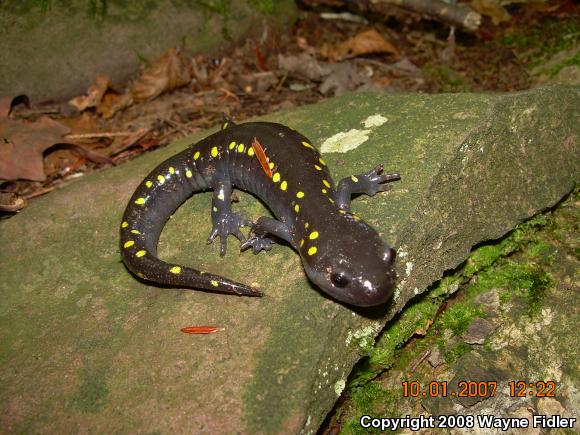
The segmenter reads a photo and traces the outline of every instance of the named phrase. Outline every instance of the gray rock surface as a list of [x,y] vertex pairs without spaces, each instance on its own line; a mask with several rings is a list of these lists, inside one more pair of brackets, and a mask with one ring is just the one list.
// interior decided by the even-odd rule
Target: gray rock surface
[[[0,268],[3,278],[0,284],[0,425],[9,431],[52,432],[263,433],[314,433],[344,387],[348,375],[360,352],[390,318],[449,269],[461,263],[475,244],[502,236],[519,222],[558,202],[578,182],[579,166],[577,108],[580,102],[578,87],[556,87],[509,95],[350,95],[267,118],[295,127],[320,146],[336,181],[385,161],[387,169],[400,171],[404,178],[387,194],[354,200],[353,210],[373,225],[398,251],[399,286],[394,301],[386,308],[356,311],[323,297],[305,278],[298,256],[287,247],[277,246],[267,255],[238,254],[232,242],[227,257],[220,259],[217,247],[204,245],[211,226],[209,218],[210,194],[199,194],[180,208],[169,222],[160,242],[160,256],[171,261],[197,265],[245,283],[256,283],[267,293],[263,299],[252,299],[147,286],[135,280],[121,264],[117,246],[118,227],[125,204],[138,182],[159,162],[205,134],[200,134],[119,167],[83,179],[32,203],[22,214],[0,224]],[[206,337],[181,334],[183,326],[211,324],[226,330]],[[236,207],[256,218],[265,210],[252,196],[242,193]]]
[[42,1],[4,2],[0,7],[0,63],[2,67],[0,77],[0,94],[11,95],[25,94],[34,99],[61,99],[83,94],[99,74],[106,74],[113,84],[121,84],[137,71],[143,60],[152,61],[170,47],[183,47],[194,53],[204,52],[232,38],[240,38],[259,27],[266,20],[272,26],[289,25],[296,15],[296,6],[292,0],[277,0],[271,13],[264,14],[266,8],[259,6],[268,2],[242,0],[220,1],[187,1],[149,0],[145,2],[125,2],[72,0],[65,2]]

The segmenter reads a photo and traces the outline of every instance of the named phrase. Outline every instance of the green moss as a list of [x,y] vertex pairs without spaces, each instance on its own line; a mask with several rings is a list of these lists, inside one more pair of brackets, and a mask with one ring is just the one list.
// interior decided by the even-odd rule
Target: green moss
[[472,321],[477,317],[484,317],[485,315],[484,311],[478,306],[470,302],[466,303],[457,303],[448,308],[437,320],[434,326],[438,332],[443,332],[447,330],[451,331],[454,336],[459,336],[468,330],[468,328]]
[[468,353],[472,350],[472,346],[466,343],[461,342],[447,350],[444,354],[444,358],[447,364],[451,365],[455,363],[460,357]]
[[[551,56],[561,51],[568,50],[574,47],[578,40],[580,33],[580,25],[576,19],[561,20],[544,21],[540,24],[515,31],[505,35],[499,39],[500,43],[523,53],[519,58],[523,58],[524,62],[528,63],[533,66],[539,63],[546,57]],[[578,62],[577,58],[571,62]]]
[[205,10],[209,14],[215,14],[220,16],[222,21],[222,26],[221,28],[222,36],[227,39],[231,39],[231,33],[229,29],[229,23],[231,8],[231,0],[195,0],[198,6]]
[[249,5],[253,8],[261,13],[266,14],[270,14],[274,12],[274,1],[272,0],[249,0]]
[[423,69],[424,73],[440,86],[443,92],[465,92],[471,90],[471,84],[468,79],[448,66],[439,64],[427,63]]
[[417,333],[424,334],[428,328],[429,323],[437,311],[438,303],[431,299],[423,297],[420,301],[409,306],[402,315],[389,326],[378,338],[376,346],[373,346],[374,342],[370,340],[371,345],[365,349],[367,358],[363,359],[355,368],[349,382],[349,388],[353,388],[367,382],[383,371],[391,367],[394,363],[396,359],[396,351],[406,343]]
[[401,398],[400,393],[386,389],[378,383],[370,383],[363,388],[358,388],[352,391],[351,396],[354,407],[354,412],[352,417],[342,427],[341,434],[350,434],[354,435],[380,433],[380,429],[364,428],[360,427],[360,418],[364,415],[387,415],[390,417],[395,417],[399,416],[397,405]]

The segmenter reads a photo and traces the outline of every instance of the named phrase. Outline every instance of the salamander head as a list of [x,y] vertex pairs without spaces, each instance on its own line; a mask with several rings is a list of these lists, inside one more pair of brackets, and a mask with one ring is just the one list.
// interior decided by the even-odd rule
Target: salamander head
[[[310,279],[326,293],[345,303],[364,307],[380,305],[388,301],[394,292],[396,274],[394,270],[395,250],[385,244],[375,230],[364,222],[350,218],[342,221],[339,225],[328,226],[327,231],[316,233],[317,237],[311,241],[309,236],[305,238],[305,246],[301,249],[305,269]],[[316,253],[309,255],[313,251],[312,246],[316,247]]]

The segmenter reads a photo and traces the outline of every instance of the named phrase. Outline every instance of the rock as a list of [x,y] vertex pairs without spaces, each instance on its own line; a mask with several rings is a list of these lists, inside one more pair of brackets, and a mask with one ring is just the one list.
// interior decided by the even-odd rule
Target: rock
[[485,339],[489,333],[493,330],[493,324],[484,319],[480,318],[476,318],[469,326],[467,331],[463,335],[462,337],[465,343],[482,345],[484,343]]
[[151,62],[170,47],[182,47],[193,53],[200,53],[222,44],[229,38],[243,38],[260,26],[265,19],[274,27],[290,24],[296,16],[296,6],[292,0],[276,0],[272,13],[263,14],[268,8],[260,5],[268,2],[245,0],[229,0],[225,2],[178,2],[166,0],[156,0],[145,2],[119,2],[73,0],[66,2],[14,2],[2,5],[0,49],[0,63],[2,70],[0,77],[0,94],[11,95],[26,94],[32,99],[65,99],[83,94],[99,74],[104,74],[114,83],[121,83],[137,72],[144,59]]
[[[4,271],[0,286],[0,425],[6,432],[86,432],[298,433],[315,433],[344,387],[351,369],[385,323],[446,272],[463,262],[474,244],[503,236],[519,222],[557,203],[578,181],[579,168],[577,108],[580,102],[578,88],[555,87],[508,95],[349,95],[268,118],[299,129],[317,145],[337,133],[356,130],[357,145],[349,151],[324,154],[335,179],[364,171],[381,162],[404,177],[389,193],[354,200],[354,211],[368,221],[397,249],[399,282],[395,298],[388,306],[368,310],[354,309],[327,299],[306,280],[298,256],[286,246],[277,246],[266,255],[238,254],[232,239],[228,254],[222,260],[217,246],[206,247],[205,240],[210,231],[209,208],[211,193],[199,194],[175,212],[160,240],[159,255],[170,261],[200,266],[241,282],[258,284],[267,294],[263,299],[245,298],[148,286],[134,279],[119,261],[118,230],[123,209],[135,186],[156,164],[207,133],[199,134],[109,171],[93,174],[37,200],[17,216],[0,223],[0,270]],[[254,218],[266,211],[249,195],[241,193],[236,209],[243,209]],[[220,333],[204,336],[182,334],[180,328],[192,325],[210,325],[226,328]]]

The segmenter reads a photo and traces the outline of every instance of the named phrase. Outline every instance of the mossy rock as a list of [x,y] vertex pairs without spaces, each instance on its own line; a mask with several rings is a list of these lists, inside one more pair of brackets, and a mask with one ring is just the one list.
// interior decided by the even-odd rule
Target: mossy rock
[[[578,181],[579,168],[577,108],[580,102],[579,88],[555,87],[508,95],[411,95],[355,94],[268,117],[299,130],[321,147],[335,180],[385,162],[387,170],[399,171],[403,177],[389,193],[355,199],[352,209],[373,225],[388,242],[397,248],[399,281],[395,299],[385,307],[365,311],[342,305],[322,295],[306,279],[298,257],[289,247],[277,246],[268,254],[237,253],[232,239],[227,257],[220,259],[217,246],[206,247],[205,240],[210,231],[210,193],[196,195],[175,213],[163,233],[158,254],[169,261],[198,266],[244,283],[256,283],[267,295],[262,298],[247,298],[155,287],[138,282],[122,265],[118,250],[118,229],[125,204],[141,179],[159,162],[207,134],[201,133],[108,171],[93,174],[33,202],[24,212],[0,224],[0,270],[4,271],[0,287],[0,427],[9,432],[113,432],[280,433],[315,432],[341,392],[353,365],[367,350],[380,328],[416,296],[466,259],[473,245],[502,236],[518,223],[557,203]],[[236,207],[255,218],[266,211],[251,195],[242,193]],[[180,328],[191,325],[217,325],[226,330],[209,336],[182,334]]]

